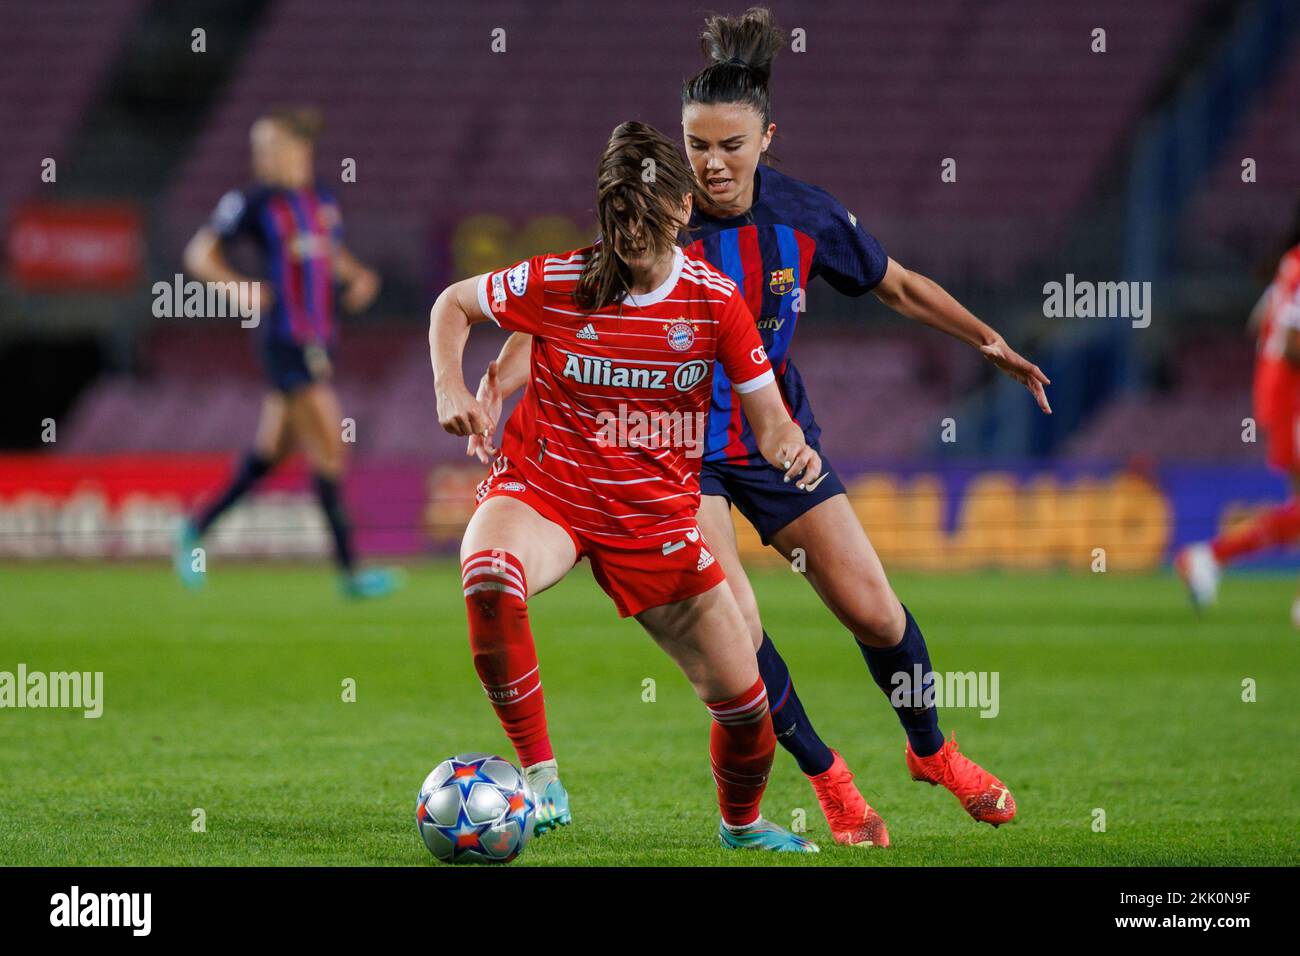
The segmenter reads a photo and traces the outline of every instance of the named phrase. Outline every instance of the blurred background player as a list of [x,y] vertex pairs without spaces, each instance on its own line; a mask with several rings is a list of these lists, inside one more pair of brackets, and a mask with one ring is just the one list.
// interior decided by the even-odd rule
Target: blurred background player
[[[296,448],[304,453],[311,470],[315,493],[330,527],[343,595],[358,598],[383,596],[401,583],[396,571],[378,568],[359,571],[340,486],[345,464],[341,409],[332,382],[333,354],[337,339],[334,302],[334,282],[342,283],[342,303],[352,313],[363,311],[379,293],[379,275],[359,262],[341,242],[342,222],[336,198],[314,178],[313,151],[321,129],[321,116],[315,109],[281,109],[257,119],[250,131],[252,166],[257,185],[223,195],[209,223],[198,230],[184,252],[184,266],[191,277],[206,282],[235,283],[260,312],[256,334],[268,385],[254,444],[220,494],[185,522],[178,535],[174,566],[187,586],[201,586],[206,576],[194,569],[191,554],[214,523]],[[227,260],[225,246],[241,238],[251,238],[262,258],[267,278],[260,281],[241,274]]]
[[[1268,437],[1267,464],[1285,474],[1292,486],[1289,499],[1220,534],[1210,542],[1200,542],[1187,546],[1176,556],[1175,569],[1186,585],[1193,605],[1200,610],[1216,602],[1222,566],[1263,550],[1291,544],[1300,538],[1300,203],[1272,281],[1250,314],[1249,327],[1257,331],[1257,346],[1253,390],[1255,421]],[[1300,595],[1290,609],[1293,626],[1300,628]]]
[[[502,453],[477,491],[477,507],[461,543],[463,583],[475,669],[538,799],[537,832],[569,823],[572,815],[549,740],[539,668],[526,601],[560,581],[583,556],[622,617],[633,616],[684,672],[712,717],[710,753],[721,813],[718,838],[725,848],[816,853],[816,845],[762,818],[759,809],[776,746],[766,693],[739,609],[697,527],[700,482],[683,427],[663,423],[701,420],[709,401],[709,376],[725,370],[751,417],[761,451],[801,490],[818,477],[820,461],[785,408],[747,307],[735,284],[681,251],[677,239],[690,214],[696,189],[692,172],[671,141],[647,125],[629,121],[616,128],[602,155],[596,184],[600,243],[573,252],[535,256],[510,267],[460,281],[444,291],[432,309],[430,339],[440,424],[453,435],[491,434],[496,416],[466,389],[460,368],[470,326],[487,321],[532,335],[528,392],[507,423]],[[606,421],[634,422],[640,418],[661,424],[641,439],[611,441]],[[657,173],[648,181],[642,176],[647,158]]]
[[[686,81],[680,94],[686,151],[704,196],[691,218],[689,253],[702,257],[738,284],[756,321],[787,405],[812,447],[819,448],[820,435],[803,380],[789,356],[808,283],[819,275],[839,293],[856,297],[870,291],[896,312],[971,345],[1002,372],[1025,385],[1046,414],[1045,375],[935,283],[895,262],[847,209],[826,192],[765,165],[774,130],[767,84],[773,58],[786,39],[767,8],[751,8],[742,15],[709,17],[701,41],[713,63]],[[790,671],[761,622],[757,601],[741,561],[731,515],[733,503],[767,543],[788,558],[805,557],[805,576],[828,608],[852,632],[873,679],[893,706],[906,734],[905,762],[914,779],[946,787],[974,819],[997,826],[1015,817],[1015,801],[1002,781],[960,753],[954,738],[945,742],[934,705],[923,704],[923,688],[898,698],[896,675],[931,674],[929,651],[916,619],[892,591],[881,562],[855,514],[844,485],[828,462],[812,495],[792,488],[761,454],[724,371],[716,369],[701,483],[700,523],[747,620],[770,699],[778,738],[810,780],[837,843],[887,847],[890,839],[885,824],[856,787],[845,759],[818,736],[793,685]],[[524,381],[523,341],[507,343],[493,376],[506,395]]]

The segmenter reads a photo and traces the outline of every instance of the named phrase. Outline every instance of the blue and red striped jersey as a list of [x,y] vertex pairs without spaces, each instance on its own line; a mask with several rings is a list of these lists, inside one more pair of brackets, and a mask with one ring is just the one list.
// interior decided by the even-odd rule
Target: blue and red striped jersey
[[224,194],[208,224],[225,241],[247,236],[257,244],[264,258],[266,272],[275,294],[274,306],[261,316],[262,333],[290,343],[333,345],[335,340],[333,265],[334,252],[342,237],[342,223],[337,201],[330,191],[318,184],[308,189],[291,190],[260,185]]
[[[859,296],[875,288],[885,275],[888,259],[880,243],[860,226],[855,216],[827,192],[762,164],[756,171],[754,203],[746,213],[732,218],[717,218],[696,210],[691,217],[689,254],[702,258],[735,281],[753,315],[791,416],[803,427],[809,443],[815,443],[820,435],[802,379],[789,355],[796,325],[806,302],[808,282],[819,276],[844,295]],[[715,367],[705,460],[766,466],[724,370]]]

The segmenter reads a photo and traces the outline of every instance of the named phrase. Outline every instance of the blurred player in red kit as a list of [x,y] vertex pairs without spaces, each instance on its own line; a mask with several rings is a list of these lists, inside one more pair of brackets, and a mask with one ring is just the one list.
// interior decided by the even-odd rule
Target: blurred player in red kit
[[[1268,548],[1286,545],[1300,539],[1300,205],[1273,280],[1250,315],[1250,326],[1257,330],[1257,351],[1253,391],[1255,421],[1267,437],[1267,464],[1287,475],[1292,487],[1291,498],[1208,542],[1199,542],[1182,549],[1175,559],[1175,568],[1187,587],[1193,604],[1200,609],[1215,603],[1223,565]],[[1292,605],[1292,624],[1300,629],[1300,596]]]

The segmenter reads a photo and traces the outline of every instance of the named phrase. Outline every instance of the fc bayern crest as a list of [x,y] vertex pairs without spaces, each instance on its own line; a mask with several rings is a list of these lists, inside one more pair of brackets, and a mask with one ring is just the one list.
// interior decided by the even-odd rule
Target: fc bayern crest
[[667,327],[667,343],[675,351],[684,352],[691,348],[695,340],[695,328],[686,321],[678,321]]

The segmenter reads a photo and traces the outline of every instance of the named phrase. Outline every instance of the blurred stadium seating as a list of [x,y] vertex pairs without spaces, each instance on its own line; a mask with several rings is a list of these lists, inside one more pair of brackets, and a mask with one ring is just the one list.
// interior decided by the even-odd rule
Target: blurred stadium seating
[[[354,241],[391,268],[423,271],[429,222],[485,211],[516,217],[537,215],[541,195],[550,211],[584,218],[591,206],[594,159],[609,130],[624,118],[640,117],[670,131],[677,127],[676,93],[683,78],[703,64],[690,42],[701,17],[691,4],[664,4],[649,18],[639,5],[611,5],[588,17],[583,4],[502,4],[497,19],[509,25],[507,55],[483,61],[489,21],[479,7],[450,7],[432,19],[423,0],[387,2],[382,16],[368,16],[363,0],[287,0],[275,5],[170,192],[168,218],[173,244],[184,240],[246,164],[246,130],[267,103],[308,101],[327,105],[329,126],[320,151],[329,171],[345,156],[357,159],[358,179],[347,191],[347,214]],[[986,3],[973,13],[964,0],[837,2],[796,6],[813,55],[784,54],[774,69],[774,110],[781,136],[773,150],[795,175],[811,176],[864,216],[902,259],[923,256],[932,270],[1007,280],[1076,214],[1160,79],[1198,4],[1102,1],[1083,6]],[[1086,54],[1089,30],[1104,22],[1114,40],[1105,56]],[[647,56],[629,64],[627,36],[647,50],[681,50],[681,56]],[[939,160],[960,156],[957,185],[939,182]],[[526,92],[545,90],[545,109]],[[828,84],[827,76],[851,76],[850,83]]]
[[[1251,110],[1233,148],[1223,156],[1208,183],[1192,203],[1190,233],[1198,238],[1204,254],[1197,264],[1213,269],[1214,258],[1234,260],[1258,250],[1261,242],[1276,244],[1291,225],[1300,195],[1300,67],[1300,56],[1293,57],[1279,78]],[[1242,183],[1242,158],[1256,158],[1258,181],[1248,184]]]
[[71,0],[44,0],[40,3],[3,3],[3,28],[0,32],[0,128],[5,146],[0,152],[0,219],[6,219],[14,203],[37,191],[39,181],[33,175],[45,157],[58,156],[91,104],[133,16],[143,4],[143,0],[105,0],[92,4]]
[[[152,335],[146,361],[147,373],[134,377],[106,377],[88,389],[67,424],[59,449],[71,454],[160,451],[217,452],[239,448],[248,443],[261,401],[260,379],[245,335],[228,331],[195,332],[172,329]],[[895,336],[875,338],[868,347],[850,333],[813,337],[800,353],[800,369],[828,396],[851,393],[855,402],[827,402],[818,419],[827,435],[827,453],[858,458],[901,459],[924,452],[930,433],[929,424],[939,420],[951,378],[945,367],[944,343]],[[413,347],[411,327],[389,324],[349,338],[339,379],[340,398],[348,415],[368,424],[357,433],[356,453],[381,457],[456,461],[460,444],[444,439],[431,416],[428,357]],[[495,354],[501,338],[473,337],[466,351],[468,369],[482,369]]]

